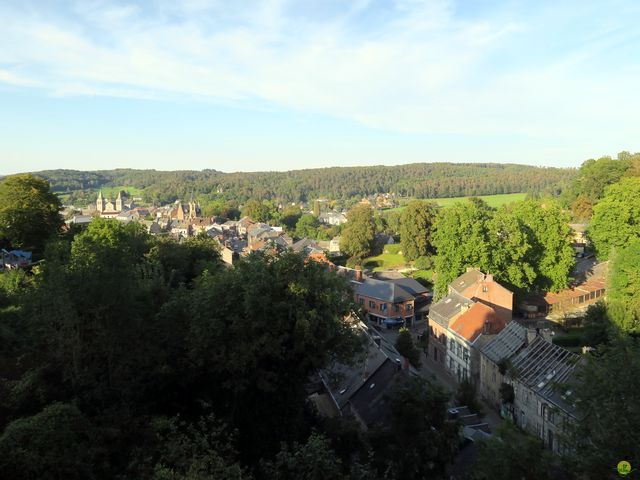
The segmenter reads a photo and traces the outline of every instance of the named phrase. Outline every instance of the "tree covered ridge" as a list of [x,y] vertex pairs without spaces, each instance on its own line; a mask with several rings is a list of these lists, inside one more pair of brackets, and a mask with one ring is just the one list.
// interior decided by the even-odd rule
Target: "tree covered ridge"
[[568,169],[510,164],[484,163],[418,163],[393,166],[337,167],[275,172],[245,172],[225,173],[214,170],[192,171],[167,171],[123,169],[96,171],[50,170],[35,173],[51,182],[52,191],[59,193],[79,190],[122,185],[144,189],[146,199],[154,202],[171,201],[194,193],[204,195],[222,193],[226,198],[242,201],[252,198],[275,199],[286,201],[306,201],[321,197],[345,200],[380,193],[393,192],[404,197],[432,198],[485,195],[525,192],[559,192],[561,188],[575,173],[575,169]]

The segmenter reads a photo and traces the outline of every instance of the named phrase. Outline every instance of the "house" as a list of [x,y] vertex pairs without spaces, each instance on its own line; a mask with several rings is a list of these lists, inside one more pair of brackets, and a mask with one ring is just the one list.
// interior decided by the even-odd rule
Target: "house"
[[253,222],[250,218],[245,216],[236,222],[234,222],[238,234],[243,235],[247,235],[248,228],[249,229],[256,222]]
[[93,219],[93,217],[89,215],[76,215],[71,218],[72,219],[66,220],[67,221],[65,223],[69,226],[73,225],[81,227],[85,227],[89,225]]
[[323,212],[318,217],[319,222],[325,224],[334,226],[341,225],[347,222],[347,218],[344,213],[336,212]]
[[221,250],[221,258],[223,262],[230,266],[237,262],[239,258],[239,253],[227,247],[223,247]]
[[513,304],[513,293],[494,280],[493,275],[489,274],[485,274],[478,269],[474,268],[467,268],[467,271],[454,280],[449,286],[449,293],[453,291],[471,300],[481,302],[493,308],[501,319],[506,323],[510,322],[512,318]]
[[371,334],[368,328],[361,322],[356,327],[366,338],[365,353],[354,363],[336,363],[329,369],[323,370],[319,373],[324,389],[322,393],[311,398],[320,412],[329,415],[338,415],[354,418],[364,430],[389,421],[389,407],[388,396],[417,372],[404,363],[400,355],[389,341],[379,335]]
[[355,301],[365,313],[368,319],[380,325],[384,324],[388,326],[395,325],[413,325],[416,319],[416,307],[424,308],[430,299],[430,294],[427,288],[412,278],[405,278],[389,280],[379,280],[368,278],[361,282],[356,283],[354,290]]
[[518,308],[523,315],[529,318],[544,317],[549,316],[550,319],[559,318],[603,299],[606,293],[606,281],[608,270],[608,262],[595,263],[588,272],[576,275],[577,282],[571,287],[556,293],[550,292],[543,295],[531,295],[519,302]]
[[182,220],[183,221],[176,220],[172,220],[170,224],[170,232],[174,235],[180,237],[189,237],[192,233],[191,226],[188,221]]
[[1,260],[0,267],[3,269],[9,269],[22,268],[29,267],[32,262],[32,252],[20,250],[14,250],[8,251],[3,248],[0,252]]
[[503,415],[510,416],[519,427],[527,430],[541,439],[547,448],[556,453],[564,454],[565,448],[561,440],[569,422],[576,421],[577,411],[573,403],[571,385],[580,361],[580,356],[545,340],[540,336],[536,336],[531,343],[512,358],[510,362],[509,373],[505,378],[505,383],[511,386],[512,391],[511,399],[503,404]]
[[573,237],[573,241],[577,243],[581,243],[586,244],[588,243],[587,230],[588,225],[583,223],[572,223],[568,225],[571,229]]
[[291,249],[296,253],[303,253],[307,254],[315,252],[321,252],[322,250],[319,245],[317,241],[312,239],[307,238],[303,238],[296,242],[291,245]]
[[516,321],[512,321],[494,338],[488,343],[482,347],[480,354],[480,379],[479,392],[480,396],[486,403],[497,411],[501,408],[502,400],[500,391],[511,358],[526,346],[530,337],[530,332]]
[[190,223],[193,234],[196,235],[199,233],[206,233],[210,229],[211,229],[213,224],[210,218],[201,217],[197,217],[190,220],[189,224]]
[[447,295],[429,309],[429,328],[430,336],[428,360],[458,380],[469,379],[477,384],[480,380],[480,352],[482,347],[489,342],[505,328],[512,318],[513,293],[495,281],[492,275],[486,274],[477,269],[471,268],[450,283]]

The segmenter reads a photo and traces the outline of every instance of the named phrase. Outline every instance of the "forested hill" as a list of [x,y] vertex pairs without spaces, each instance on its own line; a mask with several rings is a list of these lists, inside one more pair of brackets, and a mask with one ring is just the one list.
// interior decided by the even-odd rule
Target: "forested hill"
[[243,201],[249,198],[275,199],[289,201],[304,201],[320,197],[344,200],[377,193],[392,192],[404,197],[433,198],[527,192],[546,192],[558,189],[560,185],[565,185],[575,174],[575,169],[545,168],[522,165],[485,163],[481,164],[421,163],[395,166],[339,167],[278,172],[225,173],[214,170],[194,171],[167,171],[123,169],[98,171],[51,170],[34,173],[50,181],[53,191],[58,193],[114,186],[129,186],[144,190],[144,196],[149,200],[158,202],[169,201],[192,193],[201,194],[223,193],[226,198]]

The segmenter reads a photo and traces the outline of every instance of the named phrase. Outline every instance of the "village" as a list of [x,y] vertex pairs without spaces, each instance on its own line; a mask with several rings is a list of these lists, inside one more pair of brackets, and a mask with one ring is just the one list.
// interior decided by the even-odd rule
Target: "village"
[[[561,440],[565,426],[577,419],[569,385],[582,357],[591,347],[575,345],[570,350],[553,342],[557,328],[605,296],[607,262],[599,263],[588,251],[583,224],[571,224],[577,262],[571,287],[558,293],[528,295],[516,302],[513,293],[495,281],[492,274],[472,267],[449,284],[447,295],[433,303],[433,290],[397,271],[374,271],[360,267],[350,268],[332,262],[341,255],[339,235],[326,241],[307,238],[293,238],[282,227],[254,221],[246,216],[236,220],[202,216],[199,204],[192,199],[154,208],[135,205],[136,201],[120,192],[114,201],[105,198],[100,191],[94,207],[68,213],[67,225],[83,229],[95,218],[108,218],[123,222],[139,222],[153,235],[170,235],[178,241],[200,234],[216,239],[224,263],[231,266],[244,256],[258,251],[271,256],[292,250],[335,271],[351,282],[356,308],[349,319],[367,340],[366,356],[354,364],[337,364],[329,370],[319,372],[309,384],[309,399],[324,416],[352,416],[365,429],[388,420],[388,407],[385,403],[390,394],[412,376],[421,376],[437,382],[453,393],[462,382],[471,382],[482,410],[473,413],[467,405],[450,405],[449,416],[461,421],[463,449],[458,457],[463,460],[478,440],[486,439],[504,417],[540,439],[551,452],[562,454],[565,447]],[[395,349],[399,328],[409,330],[422,351],[420,365],[413,365]],[[346,213],[330,211],[321,213],[319,222],[329,225],[341,225],[347,222]]]

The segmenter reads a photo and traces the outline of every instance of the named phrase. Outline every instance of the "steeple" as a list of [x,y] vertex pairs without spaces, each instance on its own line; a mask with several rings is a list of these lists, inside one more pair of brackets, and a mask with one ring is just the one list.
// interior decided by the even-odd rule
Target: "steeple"
[[96,202],[96,207],[97,211],[101,213],[104,212],[105,208],[105,203],[104,199],[101,188]]
[[115,205],[115,209],[118,211],[122,211],[123,204],[122,199],[122,193],[120,190],[116,199]]

